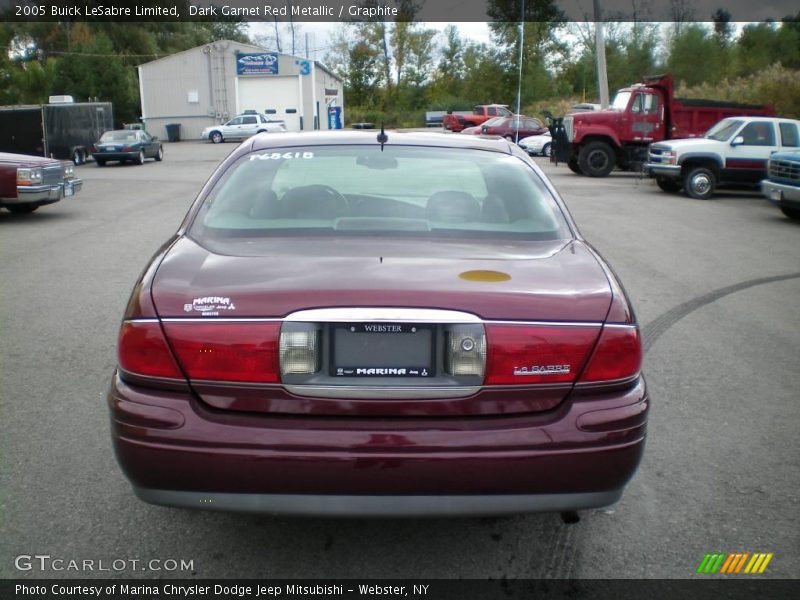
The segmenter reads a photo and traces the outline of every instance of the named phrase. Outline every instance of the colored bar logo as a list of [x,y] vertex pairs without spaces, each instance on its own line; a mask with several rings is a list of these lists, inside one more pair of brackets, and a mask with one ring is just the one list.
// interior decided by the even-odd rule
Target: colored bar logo
[[773,553],[706,553],[696,571],[700,574],[759,574],[764,573],[769,563],[773,557]]

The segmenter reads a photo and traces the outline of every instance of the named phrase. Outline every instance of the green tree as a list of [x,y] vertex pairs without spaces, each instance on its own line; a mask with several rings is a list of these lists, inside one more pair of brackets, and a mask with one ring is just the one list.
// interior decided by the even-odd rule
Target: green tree
[[705,82],[718,82],[721,78],[720,57],[719,48],[707,29],[704,25],[696,23],[684,24],[680,30],[676,30],[670,42],[667,66],[676,81],[684,81],[688,87]]
[[[547,63],[564,51],[564,45],[557,35],[566,19],[554,0],[528,0],[525,4],[523,15],[520,0],[489,0],[487,13],[495,21],[489,24],[493,40],[497,49],[495,58],[501,66],[502,75],[499,88],[505,96],[516,96],[517,82],[519,67],[519,42],[522,28],[522,104],[528,103],[549,96],[554,89]],[[520,28],[520,19],[524,19],[524,27]]]

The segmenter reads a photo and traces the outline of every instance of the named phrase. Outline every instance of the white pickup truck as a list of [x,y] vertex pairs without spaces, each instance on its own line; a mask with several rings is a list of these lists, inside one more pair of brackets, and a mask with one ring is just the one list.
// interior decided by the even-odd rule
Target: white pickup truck
[[701,138],[680,139],[652,144],[649,149],[649,161],[645,166],[645,172],[656,179],[657,184],[663,191],[676,192],[683,189],[687,196],[698,199],[708,199],[713,195],[716,188],[728,185],[757,187],[767,174],[767,164],[771,154],[780,150],[797,149],[800,145],[800,121],[780,118],[758,117],[733,117],[724,119],[715,125]]

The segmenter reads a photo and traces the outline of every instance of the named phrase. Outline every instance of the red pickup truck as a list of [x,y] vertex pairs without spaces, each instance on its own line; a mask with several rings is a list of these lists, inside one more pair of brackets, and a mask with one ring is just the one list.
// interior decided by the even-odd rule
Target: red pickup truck
[[512,116],[512,112],[508,109],[507,105],[491,104],[474,106],[472,114],[455,114],[450,111],[443,117],[443,126],[445,130],[456,132],[460,132],[465,128],[480,125],[489,119],[497,117],[505,117]]
[[608,110],[572,114],[565,117],[563,123],[570,143],[568,165],[573,172],[594,177],[605,177],[616,167],[628,171],[648,161],[648,146],[655,141],[702,136],[711,126],[724,118],[734,116],[775,116],[774,107],[695,99],[681,99],[673,97],[673,80],[670,74],[645,78],[642,82],[620,90]]

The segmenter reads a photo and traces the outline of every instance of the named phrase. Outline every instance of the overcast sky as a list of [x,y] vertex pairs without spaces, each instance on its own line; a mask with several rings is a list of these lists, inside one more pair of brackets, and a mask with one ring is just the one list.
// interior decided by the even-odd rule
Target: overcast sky
[[[324,61],[330,42],[329,36],[340,27],[342,23],[310,22],[300,22],[301,38],[297,54],[304,55],[305,43],[305,33],[309,33],[309,48],[312,53],[316,47],[317,51],[316,60]],[[463,38],[486,43],[490,42],[488,25],[484,22],[469,22],[465,23],[454,23],[459,29]],[[268,22],[250,22],[250,35],[266,34],[273,30],[273,24]],[[442,31],[449,23],[424,23],[425,26]]]

